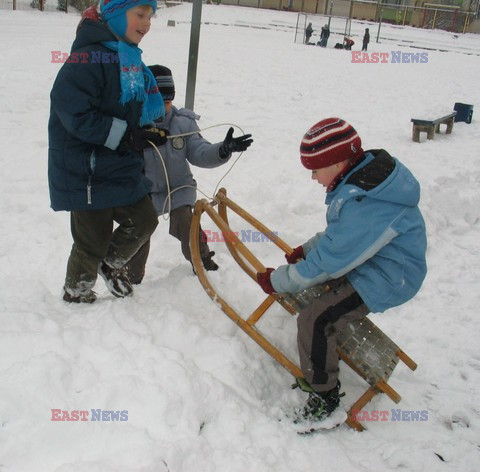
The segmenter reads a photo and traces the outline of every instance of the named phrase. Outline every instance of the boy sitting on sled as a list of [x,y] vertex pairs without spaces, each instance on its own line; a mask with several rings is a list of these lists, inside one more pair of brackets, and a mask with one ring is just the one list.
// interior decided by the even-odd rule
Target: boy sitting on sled
[[384,150],[363,151],[360,137],[352,126],[338,118],[328,118],[317,123],[308,130],[301,142],[300,151],[302,165],[312,172],[312,179],[326,187],[327,227],[285,257],[289,264],[257,274],[257,281],[266,293],[295,293],[316,285],[328,282],[330,290],[317,298],[299,314],[297,340],[301,369],[308,383],[309,397],[305,406],[297,415],[298,420],[324,420],[339,406],[340,387],[336,335],[348,322],[364,318],[369,313],[381,312],[404,303],[413,298],[422,285],[427,270],[425,256],[427,246],[424,221],[418,206],[420,195],[419,183],[405,166]]

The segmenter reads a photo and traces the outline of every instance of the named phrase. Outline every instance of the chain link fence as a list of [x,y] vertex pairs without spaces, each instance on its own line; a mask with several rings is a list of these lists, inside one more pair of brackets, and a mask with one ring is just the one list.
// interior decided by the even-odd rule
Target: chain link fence
[[[469,4],[461,7],[436,3],[425,3],[421,6],[383,3],[379,1],[359,0],[212,0],[202,0],[207,3],[211,3],[297,12],[314,15],[314,28],[320,30],[322,26],[330,21],[334,21],[331,30],[336,34],[349,35],[348,30],[341,24],[353,19],[376,22],[384,22],[399,25],[406,25],[423,28],[438,29],[459,33],[476,32],[480,29],[480,13],[479,4],[480,0],[468,0]],[[81,12],[91,5],[98,3],[98,0],[0,0],[0,9],[19,10],[37,9],[43,11],[76,11]],[[182,2],[176,0],[159,0],[159,4],[177,4]],[[302,37],[305,25],[297,25],[297,29],[302,28]],[[296,41],[301,42],[302,38],[296,33]]]
[[0,10],[31,10],[33,9],[43,11],[54,11],[73,12],[75,11],[82,12],[90,6],[98,3],[97,0],[0,0]]

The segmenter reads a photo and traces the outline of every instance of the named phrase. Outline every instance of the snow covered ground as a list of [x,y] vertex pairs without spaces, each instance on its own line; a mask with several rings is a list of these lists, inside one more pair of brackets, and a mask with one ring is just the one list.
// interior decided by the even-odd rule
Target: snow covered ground
[[[480,88],[480,37],[382,25],[381,43],[375,43],[376,26],[371,25],[370,52],[427,52],[428,63],[352,63],[350,51],[333,50],[334,36],[327,49],[295,44],[292,27],[248,28],[239,25],[295,25],[296,13],[204,5],[195,109],[201,115],[200,128],[230,122],[253,134],[255,141],[222,182],[232,198],[295,247],[324,227],[324,191],[299,164],[298,145],[303,134],[314,122],[329,116],[342,116],[361,134],[365,149],[384,147],[414,171],[422,186],[421,205],[429,231],[428,276],[418,296],[410,303],[371,318],[420,365],[415,372],[400,364],[389,382],[403,397],[399,406],[383,395],[368,404],[368,411],[427,411],[428,421],[369,421],[367,432],[357,433],[344,427],[313,437],[299,437],[277,419],[284,409],[303,404],[304,394],[289,389],[293,379],[213,304],[182,257],[177,241],[168,235],[168,223],[160,219],[145,280],[130,300],[115,299],[98,280],[99,301],[90,306],[69,306],[60,297],[71,242],[68,214],[50,211],[46,173],[49,91],[61,64],[51,62],[51,51],[69,51],[79,17],[69,13],[1,10],[2,64],[0,71],[1,212],[0,253],[0,471],[41,472],[193,472],[428,471],[474,472],[480,470],[480,367],[478,318],[480,265]],[[146,63],[163,63],[173,70],[177,87],[177,106],[184,103],[190,27],[191,4],[160,10],[142,46]],[[221,269],[211,276],[212,284],[241,312],[247,314],[264,299],[261,290],[240,270],[221,243],[213,243]],[[475,105],[473,123],[456,123],[452,135],[438,134],[434,141],[411,142],[411,117],[436,117],[451,111],[456,101]],[[259,324],[268,337],[296,361],[295,320],[275,305]],[[123,411],[124,421],[52,421],[52,409],[92,411]],[[342,403],[347,409],[366,385],[343,364],[340,377],[347,394]],[[194,171],[201,190],[211,196],[227,167]],[[248,246],[267,266],[282,264],[282,254],[270,243],[253,242]],[[224,125],[202,133],[213,142],[222,140],[228,128]],[[360,35],[366,25],[355,22],[351,30]],[[449,52],[416,49],[434,44]],[[243,222],[232,218],[235,229],[247,229]],[[176,27],[166,27],[168,18],[176,21]],[[205,229],[217,229],[205,218]]]

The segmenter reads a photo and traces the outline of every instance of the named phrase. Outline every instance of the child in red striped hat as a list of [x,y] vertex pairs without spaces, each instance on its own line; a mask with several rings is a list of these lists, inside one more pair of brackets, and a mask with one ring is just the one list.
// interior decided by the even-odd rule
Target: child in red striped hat
[[413,298],[420,288],[427,271],[425,256],[427,244],[424,220],[418,207],[420,196],[420,185],[408,169],[385,150],[363,151],[360,137],[352,126],[340,118],[327,118],[313,125],[303,137],[300,147],[300,159],[303,166],[312,172],[312,179],[326,187],[327,227],[285,257],[289,264],[257,274],[257,281],[266,293],[296,293],[316,285],[328,283],[329,289],[299,313],[297,341],[301,368],[307,383],[300,386],[310,394],[306,405],[295,414],[297,423],[307,420],[323,421],[339,406],[340,389],[336,335],[348,322],[364,318],[371,312],[381,312],[404,303]]

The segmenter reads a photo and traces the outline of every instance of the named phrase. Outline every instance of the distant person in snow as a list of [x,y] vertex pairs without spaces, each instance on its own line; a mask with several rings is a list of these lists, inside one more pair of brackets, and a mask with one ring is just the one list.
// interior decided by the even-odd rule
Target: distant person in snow
[[[111,0],[100,3],[100,17],[90,10],[77,29],[77,35],[71,50],[71,57],[79,59],[66,62],[59,71],[51,92],[51,107],[49,123],[49,158],[48,171],[51,206],[55,211],[69,211],[73,244],[67,266],[63,298],[66,302],[91,303],[97,299],[93,290],[98,273],[103,277],[111,293],[117,297],[130,296],[134,292],[123,267],[148,239],[158,224],[155,210],[149,197],[150,183],[143,174],[142,150],[147,144],[147,139],[160,145],[167,140],[165,131],[150,128],[154,121],[164,115],[164,105],[153,74],[143,64],[138,45],[150,28],[151,19],[157,8],[156,0]],[[114,223],[119,224],[114,231]]]
[[363,151],[361,140],[354,128],[340,118],[327,118],[312,126],[303,137],[300,148],[301,163],[312,172],[312,179],[326,187],[327,225],[324,231],[318,233],[286,257],[288,264],[257,274],[257,281],[266,293],[295,293],[322,283],[326,291],[299,313],[297,340],[301,369],[308,384],[300,387],[309,393],[306,405],[296,413],[296,421],[323,421],[339,406],[340,387],[336,335],[348,322],[361,319],[371,313],[381,312],[404,303],[413,298],[420,288],[427,272],[425,255],[427,246],[425,224],[419,208],[420,186],[410,171],[398,160],[384,150]]
[[321,29],[320,40],[318,44],[318,45],[322,47],[326,47],[327,45],[328,39],[330,35],[330,30],[328,24],[324,24],[326,25]]
[[[149,67],[155,78],[165,104],[166,116],[156,121],[159,127],[168,131],[172,138],[158,148],[161,156],[151,147],[144,150],[145,175],[152,183],[150,195],[158,215],[169,213],[170,219],[169,233],[180,241],[182,253],[187,260],[192,262],[189,241],[193,207],[195,203],[197,185],[190,168],[189,163],[202,168],[215,168],[228,162],[233,152],[244,152],[253,142],[250,134],[234,138],[232,127],[228,132],[223,142],[212,144],[202,137],[196,122],[200,118],[193,111],[183,108],[178,110],[173,104],[175,93],[175,86],[171,70],[165,66],[155,65]],[[127,270],[130,281],[134,284],[139,284],[143,279],[150,246],[149,239],[128,263]],[[218,270],[218,266],[211,257],[216,253],[209,250],[205,235],[200,231],[200,253],[204,268],[210,271]],[[163,163],[166,167],[166,176]]]
[[344,46],[343,46],[345,50],[351,50],[353,45],[356,43],[349,37],[344,37]]
[[362,52],[363,51],[367,51],[368,46],[370,39],[369,28],[366,28],[365,31],[363,38]]
[[309,23],[305,30],[305,43],[308,44],[312,35],[314,30],[313,31],[312,23]]

